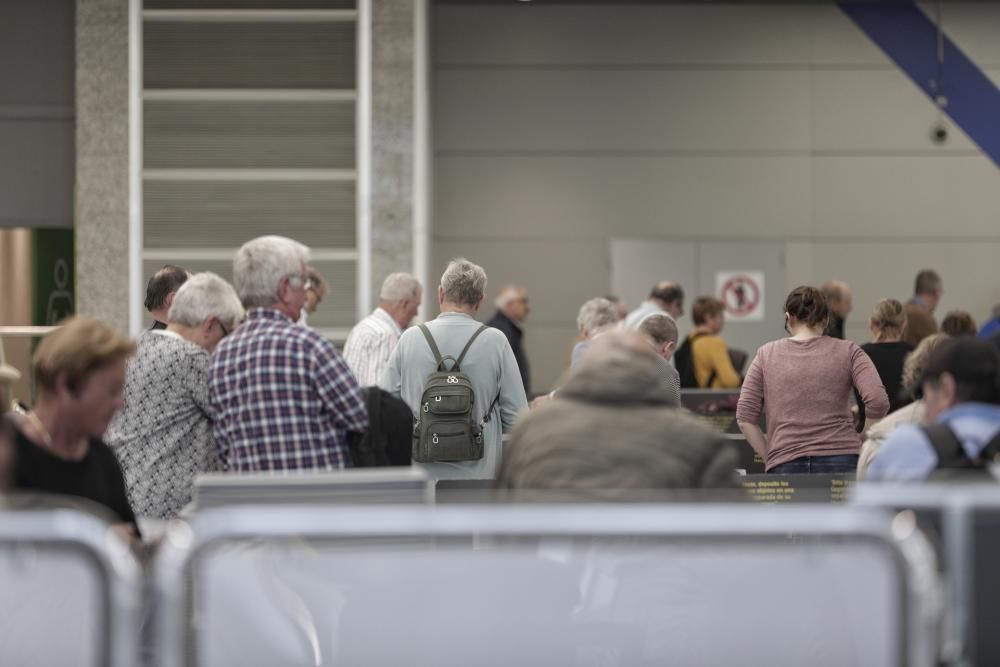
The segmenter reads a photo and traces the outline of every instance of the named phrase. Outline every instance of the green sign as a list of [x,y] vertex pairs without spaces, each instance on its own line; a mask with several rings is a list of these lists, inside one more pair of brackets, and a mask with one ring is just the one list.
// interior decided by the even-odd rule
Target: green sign
[[32,234],[32,323],[36,326],[50,326],[75,313],[75,292],[74,237],[72,229],[33,229]]

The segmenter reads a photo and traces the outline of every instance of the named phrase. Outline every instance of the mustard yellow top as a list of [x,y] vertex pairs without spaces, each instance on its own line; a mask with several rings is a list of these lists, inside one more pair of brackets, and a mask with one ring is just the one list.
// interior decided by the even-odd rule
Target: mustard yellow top
[[[730,388],[738,388],[741,382],[741,378],[732,365],[724,340],[719,335],[702,335],[695,339],[691,345],[692,363],[699,388],[725,389]],[[714,369],[715,377],[710,387],[706,385]]]

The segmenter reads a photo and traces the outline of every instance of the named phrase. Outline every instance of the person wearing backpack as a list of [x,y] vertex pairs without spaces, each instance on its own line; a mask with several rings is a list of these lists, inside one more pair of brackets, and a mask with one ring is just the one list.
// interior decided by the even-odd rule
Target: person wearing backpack
[[681,388],[725,389],[738,388],[743,380],[733,365],[725,342],[719,334],[724,326],[724,302],[712,297],[699,297],[692,306],[692,317],[695,327],[675,354],[675,363],[680,376]]
[[926,409],[926,425],[902,425],[891,434],[869,467],[866,479],[876,481],[917,481],[935,477],[952,477],[973,472],[972,477],[983,477],[989,464],[1000,461],[1000,354],[986,341],[969,337],[947,339],[932,353],[923,371],[921,384],[922,396]]
[[509,342],[501,331],[481,324],[475,320],[485,296],[487,277],[482,267],[459,257],[448,264],[438,288],[439,316],[427,324],[404,331],[392,355],[381,384],[382,388],[405,401],[414,415],[413,457],[415,464],[423,466],[432,477],[439,479],[495,479],[501,461],[502,434],[511,429],[519,413],[528,407],[519,369]]

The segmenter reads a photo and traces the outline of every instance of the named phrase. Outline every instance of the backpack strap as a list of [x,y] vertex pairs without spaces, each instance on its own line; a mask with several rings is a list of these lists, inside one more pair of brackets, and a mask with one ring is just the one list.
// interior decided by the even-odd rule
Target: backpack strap
[[472,344],[481,333],[489,327],[486,325],[481,325],[468,341],[457,359],[453,370],[460,370],[460,366]]
[[435,358],[435,361],[440,365],[443,361],[440,351],[433,337],[425,324],[420,324],[419,329],[423,334]]
[[975,460],[969,458],[955,433],[947,424],[936,423],[922,428],[934,449],[938,459],[937,469],[974,469],[983,467],[979,457]]
[[[486,412],[482,421],[482,425],[488,424],[490,422],[494,408],[497,406],[500,396],[500,390],[498,390],[497,394]],[[1000,436],[999,434],[997,440],[1000,440]]]
[[[425,324],[420,324],[419,328],[423,334],[431,350],[437,364],[436,368],[439,371],[445,370],[443,367],[445,359],[452,359],[453,362],[455,358],[449,357],[442,357],[442,356],[436,342]],[[457,361],[456,364],[453,369],[457,368]]]
[[981,451],[979,458],[983,460],[987,464],[996,462],[1000,462],[1000,430],[994,435],[994,436],[984,447]]

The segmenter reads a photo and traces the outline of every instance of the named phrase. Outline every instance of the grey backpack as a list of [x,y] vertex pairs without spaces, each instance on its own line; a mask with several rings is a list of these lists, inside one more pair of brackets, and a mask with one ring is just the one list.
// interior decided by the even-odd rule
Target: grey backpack
[[[457,359],[450,356],[442,357],[434,339],[425,325],[420,325],[420,329],[425,337],[437,363],[436,371],[430,374],[426,381],[414,427],[413,460],[421,463],[475,461],[481,459],[484,453],[483,426],[488,422],[499,397],[499,393],[484,417],[482,424],[476,424],[474,417],[475,396],[471,381],[461,370],[461,364],[475,339],[488,327],[483,325],[471,337]],[[451,370],[446,369],[445,360],[452,360]]]

